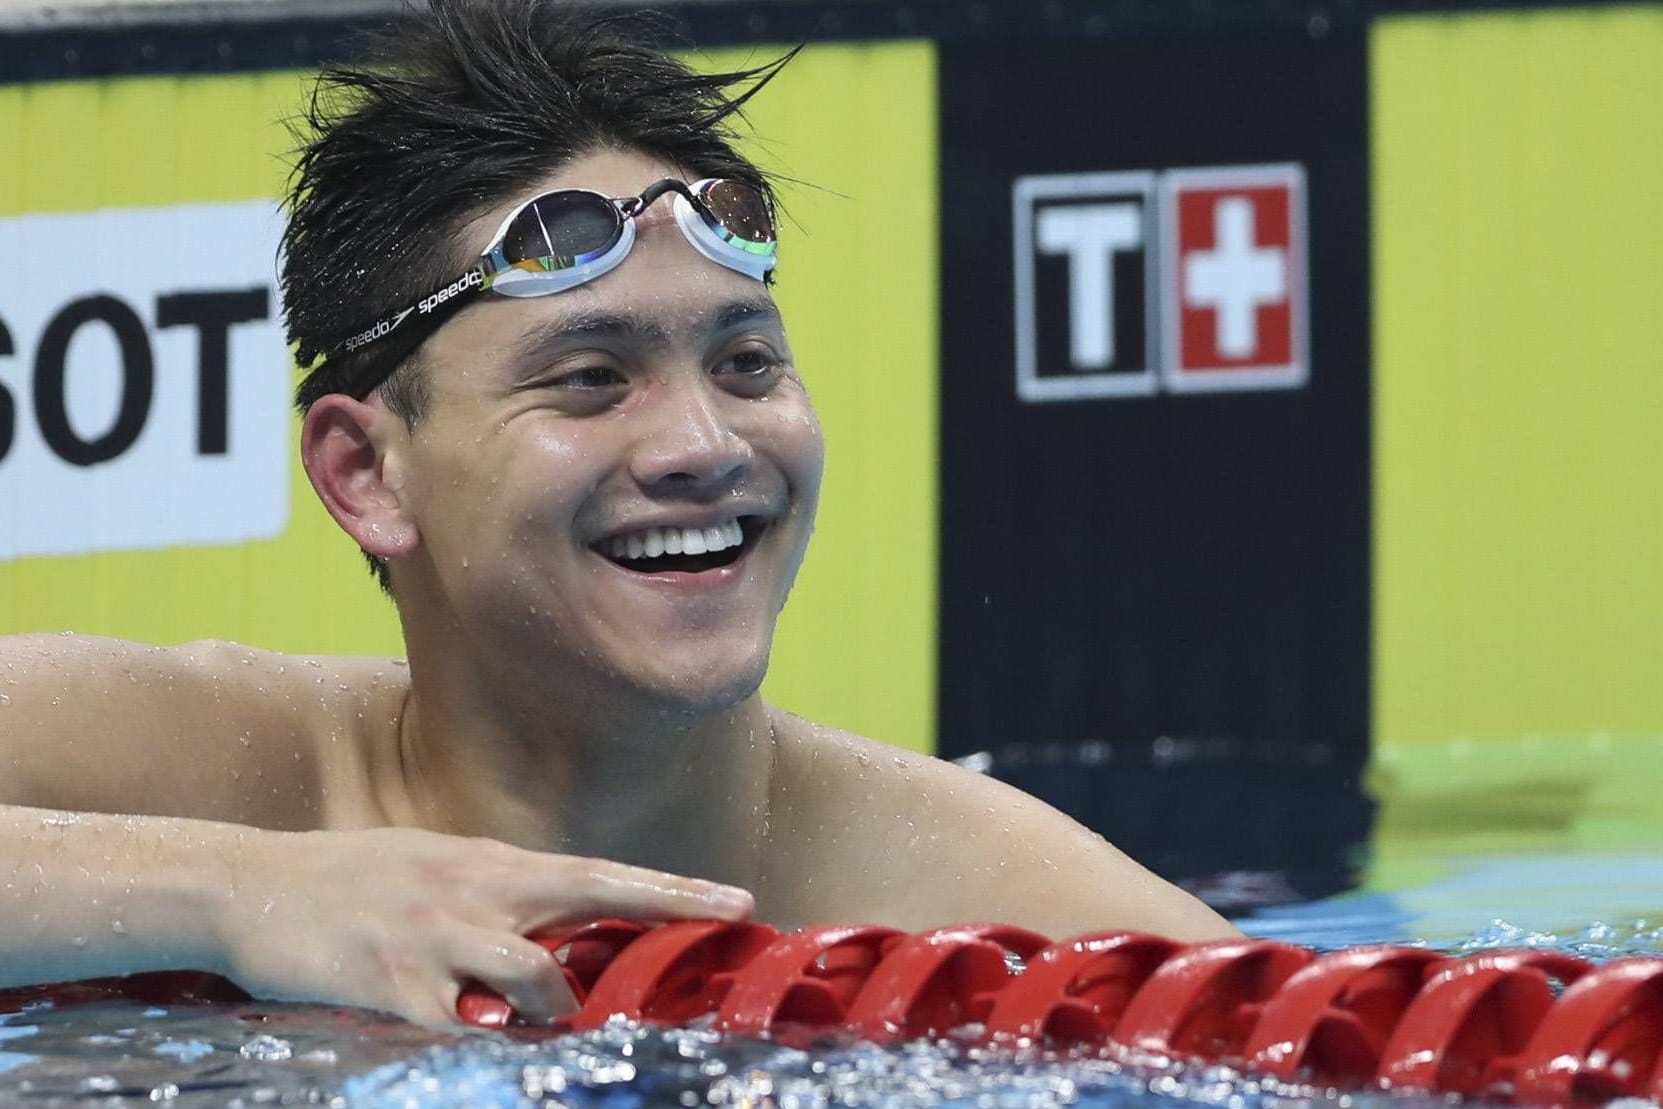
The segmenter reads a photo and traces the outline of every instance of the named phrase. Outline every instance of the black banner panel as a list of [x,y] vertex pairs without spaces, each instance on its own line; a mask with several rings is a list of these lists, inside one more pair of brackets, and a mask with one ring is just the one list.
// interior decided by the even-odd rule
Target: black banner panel
[[1359,28],[1204,35],[1142,35],[1065,41],[943,44],[940,56],[942,176],[942,481],[939,708],[941,754],[1092,741],[1147,750],[1158,740],[1323,751],[1354,766],[1367,754],[1369,714],[1369,239],[1366,37]]

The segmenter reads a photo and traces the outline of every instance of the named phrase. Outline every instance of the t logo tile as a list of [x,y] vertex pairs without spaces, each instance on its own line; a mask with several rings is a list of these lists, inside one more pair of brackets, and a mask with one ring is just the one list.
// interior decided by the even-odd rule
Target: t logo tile
[[1023,400],[1036,401],[1153,394],[1156,390],[1153,262],[1154,228],[1151,200],[1155,174],[1136,172],[1021,177],[1013,185],[1017,390]]

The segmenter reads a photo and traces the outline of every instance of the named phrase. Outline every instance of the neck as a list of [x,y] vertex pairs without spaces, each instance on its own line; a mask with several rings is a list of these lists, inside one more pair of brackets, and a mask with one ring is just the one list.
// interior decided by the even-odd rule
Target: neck
[[411,688],[398,727],[398,758],[391,761],[381,790],[395,821],[452,834],[489,837],[533,850],[595,857],[750,887],[758,878],[773,776],[774,738],[771,712],[755,694],[735,706],[700,713],[660,703],[586,673],[566,681],[545,672],[536,682],[510,682],[500,669],[473,664],[476,654],[449,638],[442,649],[426,651],[410,641]]

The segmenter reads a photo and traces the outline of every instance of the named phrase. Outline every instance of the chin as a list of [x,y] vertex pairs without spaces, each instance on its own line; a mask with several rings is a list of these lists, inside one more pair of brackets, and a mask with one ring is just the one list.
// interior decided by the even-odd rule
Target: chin
[[660,670],[650,675],[639,675],[636,686],[658,702],[664,711],[691,717],[704,717],[728,711],[752,697],[759,689],[767,668],[767,654],[763,652],[753,659],[748,659],[737,665],[724,661],[716,666],[708,654],[691,661],[689,666]]

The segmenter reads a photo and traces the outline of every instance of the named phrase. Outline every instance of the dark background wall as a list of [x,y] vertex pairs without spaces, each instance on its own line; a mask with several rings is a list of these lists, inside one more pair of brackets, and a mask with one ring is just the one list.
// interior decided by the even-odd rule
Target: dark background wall
[[[1369,614],[1369,318],[1367,50],[1359,28],[1314,37],[1301,27],[1224,34],[1137,33],[1094,41],[947,45],[942,51],[942,512],[940,700],[943,750],[955,754],[1019,743],[1093,740],[1144,745],[1158,737],[1330,746],[1357,755],[1367,750]],[[1019,175],[1265,164],[1300,165],[1307,176],[1310,310],[1308,384],[1288,388],[1023,402],[1013,386],[1012,189]],[[1054,340],[1066,327],[1065,258],[1039,258],[1041,356],[1054,363],[1067,355]],[[1146,291],[1122,272],[1113,292],[1117,304],[1142,303]],[[1140,360],[1142,336],[1122,327],[1117,359]],[[1155,299],[1171,298],[1169,274],[1156,284]]]

